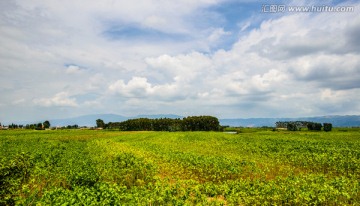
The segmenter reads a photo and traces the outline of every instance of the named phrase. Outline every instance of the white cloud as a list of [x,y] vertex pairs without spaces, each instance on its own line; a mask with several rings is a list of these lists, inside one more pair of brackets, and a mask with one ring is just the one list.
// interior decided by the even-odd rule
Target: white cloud
[[25,103],[26,100],[23,98],[19,99],[18,99],[14,101],[13,100],[13,104],[17,105]]
[[187,82],[191,81],[195,79],[197,80],[201,79],[201,74],[211,72],[212,68],[211,59],[205,55],[197,52],[193,52],[188,54],[182,55],[178,55],[173,57],[168,55],[162,55],[156,58],[145,58],[148,65],[155,69],[161,70],[161,72],[170,77],[175,81],[179,82],[184,81],[182,82]]
[[49,107],[53,106],[68,107],[77,107],[78,105],[75,98],[71,98],[67,92],[62,92],[55,94],[53,97],[49,98],[45,98],[35,99],[33,100],[34,104],[41,106]]
[[75,65],[69,65],[66,70],[65,73],[68,74],[78,74],[82,73],[82,70],[79,66]]
[[[283,112],[290,116],[318,115],[338,112],[342,110],[346,113],[344,107],[336,107],[335,111],[327,107],[320,107],[328,103],[324,102],[309,100],[324,96],[323,90],[343,94],[337,100],[337,104],[345,103],[350,99],[354,100],[354,90],[346,92],[343,90],[356,88],[360,86],[357,81],[360,77],[359,64],[359,54],[347,50],[347,40],[345,36],[350,28],[353,30],[355,24],[338,24],[349,17],[358,18],[352,14],[342,15],[340,19],[332,14],[322,14],[311,16],[299,14],[282,17],[278,19],[263,22],[259,29],[254,29],[245,36],[241,37],[231,50],[227,51],[220,50],[212,55],[204,56],[200,58],[192,53],[174,56],[164,55],[154,58],[149,58],[145,61],[153,68],[160,69],[176,82],[179,76],[187,80],[188,89],[197,91],[196,96],[199,100],[195,104],[206,104],[215,103],[219,105],[241,105],[247,102],[251,103],[262,112],[267,113],[263,110],[276,111],[279,106],[290,112]],[[299,109],[297,111],[293,109],[297,104]],[[186,88],[179,84],[186,93]],[[341,41],[333,41],[339,37]],[[353,101],[355,109],[357,103]],[[206,99],[207,103],[200,100]],[[217,91],[215,96],[213,91]],[[263,102],[273,102],[267,104]],[[333,90],[342,90],[337,92]]]
[[112,94],[116,94],[122,97],[141,99],[146,100],[163,101],[169,100],[173,101],[179,98],[184,97],[184,95],[180,93],[179,87],[176,83],[170,84],[154,85],[150,84],[146,78],[142,77],[134,77],[126,83],[122,80],[118,80],[115,82],[109,85],[109,89]]
[[251,23],[248,21],[240,25],[240,29],[241,27],[240,31],[242,32],[246,30],[250,25],[251,27]]
[[[126,113],[130,115],[140,113],[176,113],[181,115],[202,114],[210,113],[227,117],[277,116],[296,116],[360,112],[358,95],[360,72],[360,59],[359,40],[360,19],[357,13],[321,13],[303,14],[287,13],[280,15],[258,15],[250,17],[231,17],[231,23],[240,31],[228,30],[226,15],[213,9],[223,1],[210,0],[198,1],[139,1],[131,2],[106,0],[97,2],[85,2],[81,0],[50,1],[31,0],[27,1],[5,1],[0,3],[0,85],[2,89],[1,112],[10,117],[14,103],[36,114],[36,108],[31,110],[33,104],[25,105],[32,100],[35,105],[51,108],[66,107],[71,115],[75,115],[90,111],[96,106],[98,113],[108,113],[107,109],[119,114]],[[224,46],[223,41],[236,36],[240,35],[235,43]],[[51,114],[64,115],[60,110]],[[297,112],[293,107],[300,108]]]
[[218,28],[216,29],[212,32],[208,38],[209,42],[211,43],[216,42],[221,38],[224,36],[229,35],[232,33],[230,32],[223,31],[225,30],[222,28]]
[[134,77],[126,84],[123,80],[119,80],[109,86],[110,91],[117,93],[125,97],[143,97],[150,93],[151,93],[152,87],[150,83],[148,83],[146,78],[140,77]]
[[[319,83],[319,86],[330,87],[336,89],[341,89],[345,83],[347,84],[349,89],[353,86],[357,87],[358,85],[354,84],[354,81],[360,77],[360,68],[359,70],[360,63],[359,59],[360,55],[356,54],[348,54],[342,55],[328,54],[326,55],[322,54],[314,55],[302,57],[297,59],[293,61],[289,64],[291,68],[289,70],[295,77],[297,79],[304,81],[314,81]],[[336,84],[334,81],[338,79],[347,80],[347,82],[338,82],[341,84]]]

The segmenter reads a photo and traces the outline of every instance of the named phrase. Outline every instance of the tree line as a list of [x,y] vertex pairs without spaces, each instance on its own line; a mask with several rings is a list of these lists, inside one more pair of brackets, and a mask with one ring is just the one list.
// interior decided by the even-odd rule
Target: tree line
[[277,128],[287,128],[287,130],[292,131],[297,131],[302,129],[300,128],[307,128],[308,130],[315,131],[321,131],[322,127],[323,129],[323,130],[327,132],[332,130],[332,124],[330,123],[324,123],[322,124],[317,122],[301,121],[279,121],[275,123],[275,124]]
[[122,131],[217,131],[221,130],[221,127],[219,121],[216,117],[210,116],[190,116],[182,119],[176,118],[178,119],[162,118],[154,119],[144,118],[130,119],[125,121],[119,122],[114,122],[104,123],[104,121],[100,119],[96,119],[96,124],[98,128],[109,129],[118,129]]
[[[27,129],[38,130],[42,130],[49,129],[51,126],[50,122],[47,119],[46,121],[37,123],[22,125],[24,124],[15,124],[13,123],[8,125],[8,126],[3,125],[2,126],[0,122],[0,129]],[[61,127],[59,128],[62,129],[77,129],[80,127],[76,124],[72,125],[69,125]],[[51,129],[55,129],[54,127]]]
[[[15,124],[13,123],[8,125],[7,128],[10,129],[29,129],[42,130],[50,128],[51,125],[49,121],[47,119],[46,121],[32,124],[28,124],[24,125],[20,124]],[[7,127],[6,126],[2,126],[0,122],[0,127],[3,128]]]

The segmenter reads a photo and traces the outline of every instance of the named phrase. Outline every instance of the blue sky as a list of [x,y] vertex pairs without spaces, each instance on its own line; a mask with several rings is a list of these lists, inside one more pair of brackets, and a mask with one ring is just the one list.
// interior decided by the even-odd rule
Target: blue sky
[[[0,89],[2,96],[0,100],[0,123],[24,120],[33,121],[71,117],[88,114],[114,113],[129,116],[144,114],[213,115],[222,118],[279,117],[299,117],[306,116],[360,114],[359,96],[360,62],[359,38],[360,24],[359,1],[303,0],[299,1],[283,0],[254,1],[248,0],[210,0],[156,1],[152,0],[124,1],[107,0],[95,2],[80,0],[47,1],[33,0],[22,1],[6,0],[0,2]],[[354,12],[263,12],[262,7],[272,5],[299,6],[346,6],[354,8]]]

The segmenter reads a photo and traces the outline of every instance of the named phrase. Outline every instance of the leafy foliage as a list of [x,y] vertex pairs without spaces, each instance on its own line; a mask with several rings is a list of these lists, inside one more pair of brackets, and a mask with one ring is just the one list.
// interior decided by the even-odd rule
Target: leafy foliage
[[359,129],[335,129],[330,133],[303,131],[294,133],[285,131],[274,131],[263,129],[253,129],[237,134],[228,134],[216,132],[126,132],[95,130],[56,130],[49,131],[9,130],[0,132],[0,205],[358,205],[360,201],[359,189],[360,169],[360,142]]
[[15,203],[14,197],[21,186],[23,184],[28,180],[31,171],[33,166],[33,161],[31,160],[29,155],[24,153],[20,153],[11,159],[7,161],[2,160],[0,164],[0,204],[11,205]]

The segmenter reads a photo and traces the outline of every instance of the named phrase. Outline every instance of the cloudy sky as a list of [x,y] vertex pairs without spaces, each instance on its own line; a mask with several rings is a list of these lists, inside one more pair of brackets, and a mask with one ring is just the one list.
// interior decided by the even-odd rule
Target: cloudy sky
[[[360,114],[360,3],[356,0],[349,1],[313,0],[265,0],[106,0],[98,1],[76,0],[0,0],[0,122],[23,120],[34,120],[64,118],[88,114],[114,113],[129,116],[143,114],[211,115],[223,118],[282,117],[298,117],[324,115]],[[334,12],[326,11],[296,12],[289,11],[291,6],[304,6],[353,7],[353,12]],[[285,6],[285,11],[269,10],[275,6]]]

